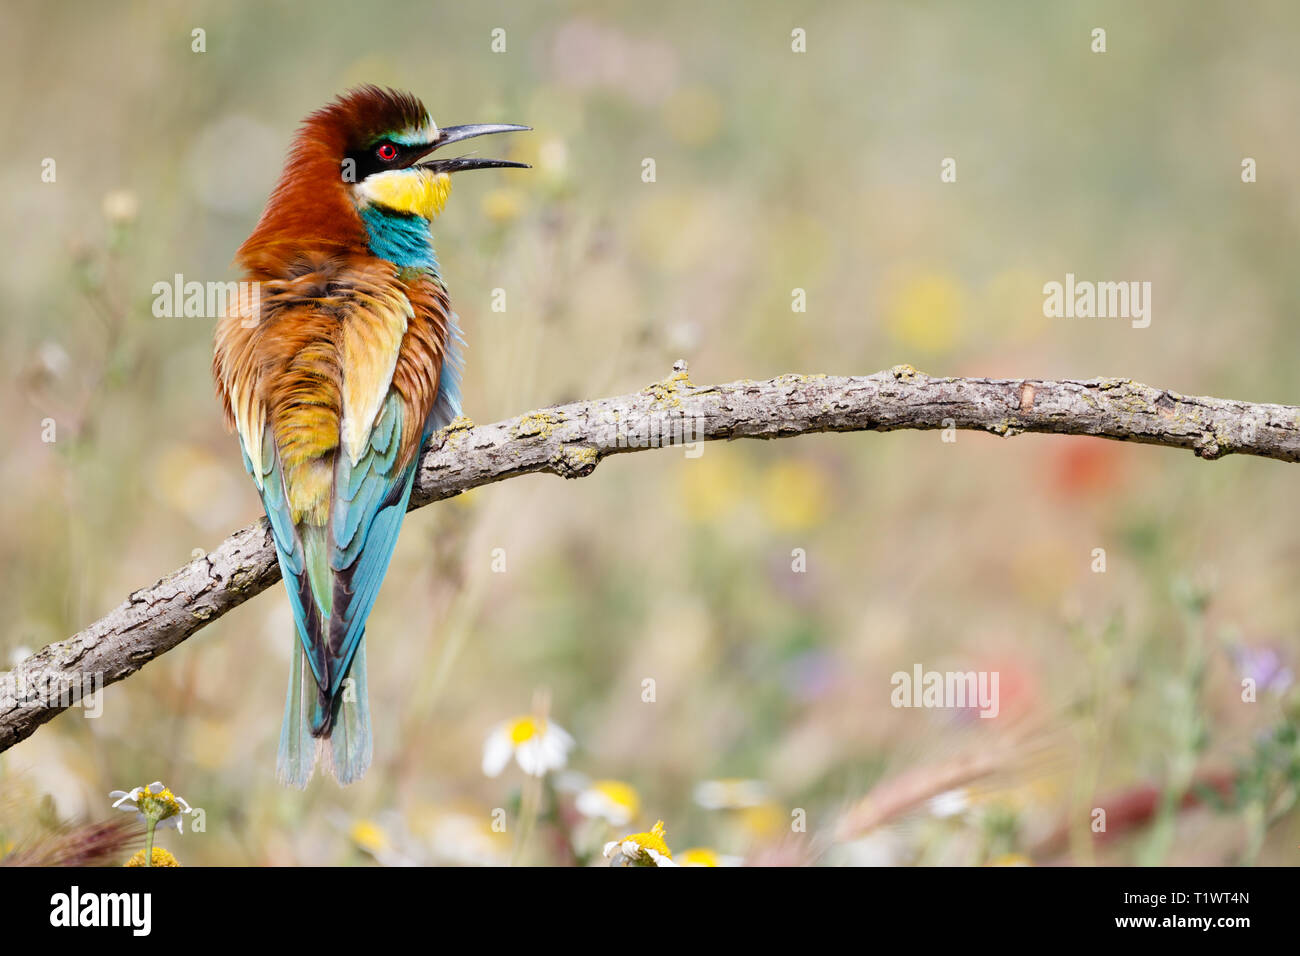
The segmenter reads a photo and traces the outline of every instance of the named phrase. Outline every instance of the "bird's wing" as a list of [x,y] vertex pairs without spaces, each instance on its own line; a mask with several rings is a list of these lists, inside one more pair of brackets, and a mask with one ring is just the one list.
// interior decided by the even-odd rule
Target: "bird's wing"
[[450,311],[442,286],[410,288],[362,274],[353,274],[346,298],[285,304],[265,312],[250,346],[237,334],[224,347],[223,395],[244,450],[246,466],[258,485],[270,524],[302,646],[322,696],[334,698],[348,670],[387,568],[408,503],[420,444],[439,415],[456,408],[454,363],[445,363],[453,338]]
[[[338,454],[335,475],[330,566],[334,574],[334,593],[329,635],[329,655],[344,663],[338,674],[343,674],[360,639],[393,552],[410,496],[420,448],[428,436],[460,415],[460,347],[464,344],[443,293],[432,299],[413,294],[412,335],[404,343],[398,371],[356,461],[349,453]],[[417,367],[425,372],[423,387],[414,387],[409,379]]]
[[[372,321],[358,322],[345,337],[343,448],[336,458],[330,537],[329,567],[333,574],[334,589],[328,636],[328,656],[339,665],[332,671],[331,693],[335,693],[361,638],[392,555],[409,500],[421,446],[432,431],[449,423],[460,411],[459,384],[461,339],[443,286],[430,278],[404,286],[405,320],[395,353],[374,347],[380,335]],[[394,355],[391,362],[376,359],[380,353]],[[356,426],[371,421],[369,428]]]
[[[392,553],[409,496],[413,455],[401,447],[402,420],[412,412],[392,388],[393,376],[413,312],[409,300],[395,284],[356,283],[339,318],[332,348],[338,376],[312,362],[300,388],[287,376],[284,414],[274,416],[276,438],[282,460],[289,458],[285,486],[295,534],[303,550],[303,569],[297,583],[302,614],[298,629],[322,698],[333,699],[346,675]],[[318,422],[322,407],[331,407],[337,417]],[[318,399],[312,389],[323,386],[328,394]],[[328,720],[327,713],[318,713],[314,722]],[[315,458],[294,459],[304,451]]]
[[337,457],[329,547],[329,563],[333,586],[327,653],[331,661],[331,694],[336,693],[360,638],[388,566],[409,500],[417,460],[401,461],[401,436],[404,419],[409,413],[398,393],[391,390],[383,403],[377,423],[366,436],[366,444],[354,465],[348,453]]

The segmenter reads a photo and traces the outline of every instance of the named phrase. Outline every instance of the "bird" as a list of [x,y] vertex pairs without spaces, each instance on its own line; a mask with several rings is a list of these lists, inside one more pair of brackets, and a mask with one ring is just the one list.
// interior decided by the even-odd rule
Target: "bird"
[[258,223],[234,257],[244,276],[239,297],[217,320],[212,368],[226,426],[237,435],[246,468],[261,498],[294,618],[294,645],[275,773],[283,784],[304,789],[320,763],[341,785],[358,781],[371,763],[373,748],[366,680],[366,625],[391,558],[411,493],[420,449],[431,435],[461,415],[460,382],[464,342],[441,275],[430,225],[446,207],[453,172],[527,165],[479,157],[428,158],[441,147],[475,137],[531,129],[510,123],[438,127],[420,100],[410,93],[368,85],[349,90],[303,119]]

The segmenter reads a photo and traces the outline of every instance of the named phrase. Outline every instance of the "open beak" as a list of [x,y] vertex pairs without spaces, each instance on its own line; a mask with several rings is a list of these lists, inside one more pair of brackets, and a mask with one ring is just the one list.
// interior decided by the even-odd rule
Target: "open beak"
[[[431,152],[451,143],[489,134],[531,130],[526,126],[503,124],[472,124],[442,128],[428,152]],[[470,169],[506,167],[529,168],[528,164],[503,160],[472,157],[458,157],[419,163],[420,168],[426,169],[439,173],[450,173]]]

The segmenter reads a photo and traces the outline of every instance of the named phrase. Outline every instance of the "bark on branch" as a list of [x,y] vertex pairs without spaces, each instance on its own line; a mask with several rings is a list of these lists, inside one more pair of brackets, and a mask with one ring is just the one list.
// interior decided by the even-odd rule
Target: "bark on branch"
[[[548,473],[572,479],[589,475],[604,457],[670,444],[720,439],[788,437],[807,433],[950,428],[980,430],[1007,437],[1024,432],[1092,436],[1188,449],[1206,460],[1240,453],[1291,462],[1300,461],[1300,408],[1184,395],[1124,380],[1048,381],[1017,379],[932,378],[905,365],[864,377],[786,375],[766,381],[695,387],[680,362],[671,376],[637,393],[553,407],[482,427],[460,419],[432,438],[422,457],[410,508],[417,508],[486,484],[529,473]],[[0,676],[0,753],[24,739],[89,690],[122,680],[214,620],[273,584],[280,576],[266,522],[261,520],[229,536],[217,549],[129,596],[119,607],[69,639],[51,644]]]

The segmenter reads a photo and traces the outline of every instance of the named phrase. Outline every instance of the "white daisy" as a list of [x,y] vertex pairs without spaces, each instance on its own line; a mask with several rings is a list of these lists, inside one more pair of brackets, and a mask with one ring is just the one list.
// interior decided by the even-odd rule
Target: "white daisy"
[[639,795],[635,789],[628,784],[618,780],[600,780],[592,783],[577,795],[575,805],[578,811],[589,818],[606,820],[610,825],[621,827],[627,825],[638,814],[640,807]]
[[665,842],[665,829],[663,821],[658,821],[649,832],[627,835],[618,840],[607,843],[604,848],[603,855],[610,860],[610,866],[642,866],[675,867],[679,865],[673,861],[671,852]]
[[968,792],[960,788],[946,791],[929,799],[926,805],[931,814],[936,817],[945,818],[956,816],[970,809],[971,803]]
[[496,777],[502,772],[513,756],[520,767],[527,774],[540,777],[551,771],[562,769],[575,742],[569,734],[557,725],[543,718],[527,715],[497,725],[485,740],[482,767],[485,776]]
[[116,799],[112,806],[123,811],[136,813],[140,822],[157,824],[161,821],[174,818],[178,832],[183,832],[182,819],[184,815],[192,812],[190,805],[182,798],[172,792],[162,782],[156,781],[149,785],[137,787],[128,792],[117,790],[111,792],[109,796]]

